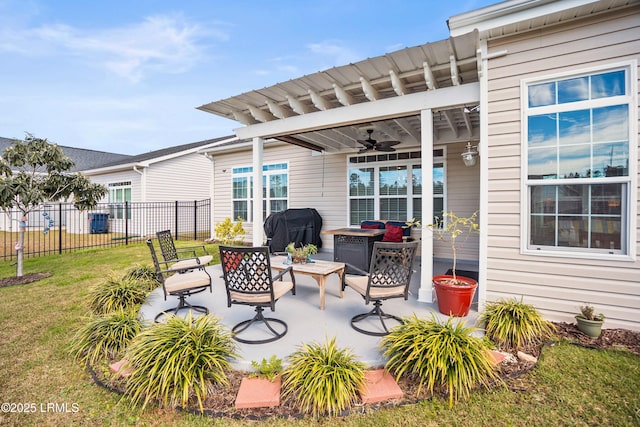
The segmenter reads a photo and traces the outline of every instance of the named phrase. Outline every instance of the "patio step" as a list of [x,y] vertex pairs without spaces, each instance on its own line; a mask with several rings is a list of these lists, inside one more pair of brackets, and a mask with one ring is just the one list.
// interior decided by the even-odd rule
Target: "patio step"
[[280,398],[281,378],[279,377],[272,382],[263,378],[243,378],[238,391],[235,402],[235,408],[239,409],[244,408],[275,407],[280,405]]
[[400,398],[404,395],[402,391],[391,374],[383,369],[365,371],[365,386],[360,392],[361,398],[363,403],[371,403]]
[[127,359],[122,359],[122,360],[115,362],[108,366],[112,373],[118,374],[121,377],[126,377],[130,375],[132,371],[133,370],[129,367],[124,367],[127,363]]

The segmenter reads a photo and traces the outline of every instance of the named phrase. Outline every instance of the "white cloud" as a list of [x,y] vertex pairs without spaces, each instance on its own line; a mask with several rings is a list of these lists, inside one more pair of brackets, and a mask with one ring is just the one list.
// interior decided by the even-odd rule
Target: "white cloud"
[[180,15],[158,15],[145,18],[142,22],[123,27],[92,30],[82,29],[60,24],[43,26],[27,30],[4,29],[1,38],[7,41],[0,44],[0,50],[16,52],[28,55],[64,55],[80,59],[91,66],[101,66],[109,72],[135,83],[152,73],[182,73],[193,67],[201,58],[209,40],[226,41],[229,36],[221,29],[209,29],[189,21]]
[[342,65],[362,59],[358,53],[342,45],[337,41],[330,40],[328,41],[324,41],[317,43],[310,43],[307,47],[313,55],[322,55],[331,59],[332,66]]

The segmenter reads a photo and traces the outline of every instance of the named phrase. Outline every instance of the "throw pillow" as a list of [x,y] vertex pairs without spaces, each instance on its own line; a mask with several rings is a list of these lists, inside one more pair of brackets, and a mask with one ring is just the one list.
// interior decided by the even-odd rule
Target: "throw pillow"
[[399,226],[395,226],[390,224],[385,224],[386,231],[383,237],[383,242],[402,242],[403,228]]

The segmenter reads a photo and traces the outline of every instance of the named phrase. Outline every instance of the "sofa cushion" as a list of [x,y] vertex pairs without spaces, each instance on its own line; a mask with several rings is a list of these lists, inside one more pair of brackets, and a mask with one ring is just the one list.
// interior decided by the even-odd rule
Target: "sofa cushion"
[[381,221],[362,221],[361,224],[361,229],[385,229],[385,223]]

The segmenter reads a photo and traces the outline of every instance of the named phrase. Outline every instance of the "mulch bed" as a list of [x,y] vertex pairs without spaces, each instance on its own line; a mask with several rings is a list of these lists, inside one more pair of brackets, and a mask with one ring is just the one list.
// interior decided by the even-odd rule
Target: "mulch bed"
[[51,273],[30,273],[19,277],[15,276],[11,277],[3,278],[0,279],[0,288],[5,287],[17,285],[21,285],[31,283],[45,278],[51,276]]
[[[243,378],[248,373],[237,371],[228,372],[229,386],[212,385],[204,404],[205,414],[214,417],[226,417],[239,419],[258,420],[272,417],[287,418],[297,418],[303,417],[292,398],[282,400],[279,407],[267,408],[235,409],[234,405],[237,391]],[[620,349],[625,348],[634,353],[640,355],[640,332],[621,329],[603,329],[600,338],[593,339],[580,332],[574,324],[562,323],[555,323],[558,339],[567,339],[578,345],[596,349]],[[405,395],[401,398],[379,403],[367,404],[356,404],[347,413],[368,413],[380,408],[412,404],[432,397],[424,387],[418,396],[418,381],[401,377],[398,383]],[[505,380],[517,378],[534,367],[535,363],[522,361],[514,357],[511,361],[505,361],[498,366],[500,376]],[[544,346],[522,349],[527,353],[539,358]],[[93,371],[95,381],[104,386],[105,377]],[[446,396],[445,390],[439,390],[435,392],[439,396]],[[199,413],[199,409],[193,408],[188,412]],[[113,391],[119,391],[117,386]]]

